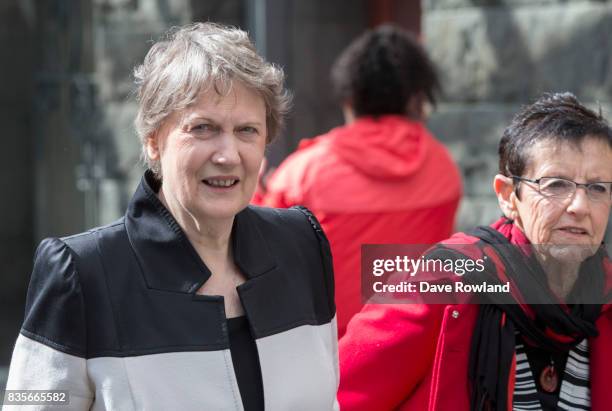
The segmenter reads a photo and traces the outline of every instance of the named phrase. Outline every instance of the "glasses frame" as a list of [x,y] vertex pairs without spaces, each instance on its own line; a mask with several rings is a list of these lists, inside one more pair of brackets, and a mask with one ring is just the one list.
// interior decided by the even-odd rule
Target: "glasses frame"
[[[574,189],[571,195],[565,198],[573,198],[576,192],[579,187],[584,187],[587,198],[592,201],[597,202],[605,202],[605,200],[599,200],[593,199],[589,193],[589,186],[596,184],[608,184],[612,185],[612,182],[607,182],[601,181],[589,183],[578,183],[572,180],[567,179],[567,178],[551,176],[549,177],[541,177],[537,179],[531,179],[514,175],[510,177],[515,181],[519,181],[529,182],[537,185],[537,192],[546,197],[551,198],[564,198],[552,195],[548,195],[541,192],[540,180],[545,179],[558,179],[570,182],[574,185]],[[612,203],[612,187],[611,188],[610,193],[610,197],[607,201]]]

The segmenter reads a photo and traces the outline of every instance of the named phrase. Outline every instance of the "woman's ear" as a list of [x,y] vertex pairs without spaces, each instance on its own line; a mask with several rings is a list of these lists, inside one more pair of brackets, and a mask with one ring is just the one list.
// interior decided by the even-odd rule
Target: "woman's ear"
[[518,215],[516,207],[516,203],[517,199],[512,178],[500,174],[496,174],[493,184],[500,208],[506,217],[515,221]]
[[152,132],[146,139],[146,143],[145,143],[147,155],[149,159],[156,161],[160,160],[160,154],[159,133],[157,132]]

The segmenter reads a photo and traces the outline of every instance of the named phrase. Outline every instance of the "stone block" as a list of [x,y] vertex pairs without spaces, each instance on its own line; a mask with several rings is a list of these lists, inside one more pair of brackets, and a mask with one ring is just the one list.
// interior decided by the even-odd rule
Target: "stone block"
[[[423,0],[423,9],[427,11],[445,9],[451,9],[475,7],[507,7],[543,5],[551,5],[584,2],[586,0]],[[599,0],[590,0],[595,2]]]
[[122,200],[122,182],[119,180],[106,178],[100,181],[99,193],[99,208],[98,223],[101,225],[106,225],[116,220],[125,214],[125,205]]
[[428,125],[438,138],[445,143],[463,143],[477,145],[497,145],[505,126],[509,124],[512,118],[519,108],[518,104],[472,103],[461,104],[447,103],[440,103],[428,120]]
[[99,44],[96,57],[101,101],[120,100],[127,99],[135,89],[133,78],[133,69],[142,62],[152,43],[160,37],[168,27],[163,22],[148,22],[126,17],[125,19],[116,21],[109,21],[105,25],[96,27],[96,36]]
[[187,0],[156,1],[150,0],[141,1],[136,9],[123,6],[121,1],[117,0],[115,4],[98,10],[100,17],[95,27],[95,36],[97,43],[96,59],[98,72],[101,79],[101,94],[104,99],[125,99],[134,89],[132,72],[135,66],[141,63],[154,41],[158,40],[169,28],[197,21],[211,21],[238,26],[244,25],[244,11],[243,2],[236,0],[220,2],[191,2]]
[[121,173],[125,173],[138,164],[141,151],[141,145],[134,129],[133,122],[136,116],[138,107],[136,102],[133,98],[132,101],[115,102],[111,102],[103,106],[105,127],[109,130],[110,143],[114,148],[117,158],[116,163],[118,168]]
[[165,21],[169,23],[176,24],[186,23],[192,19],[192,11],[191,0],[165,0],[161,1],[155,0],[95,0],[96,13],[105,20],[110,19],[121,19],[127,17],[134,17],[141,20],[154,20]]
[[140,180],[145,167],[140,160],[141,150],[141,143],[135,132],[133,125],[137,110],[137,104],[134,99],[130,101],[111,102],[104,107],[105,127],[109,130],[107,143],[115,156],[114,169],[110,179],[103,181],[104,202],[108,205],[108,209],[103,211],[100,216],[100,222],[106,222],[111,221],[124,212],[128,202]]
[[612,39],[609,34],[612,28],[612,3],[582,2],[559,5],[546,5],[510,8],[501,7],[469,8],[454,10],[433,10],[425,13],[424,31],[427,48],[441,72],[446,101],[518,101],[523,102],[545,91],[571,91],[584,99],[609,101],[612,90]]
[[464,197],[461,202],[457,216],[455,226],[457,231],[465,231],[473,228],[479,225],[488,225],[497,220],[502,214],[500,210],[495,196],[491,188],[491,192],[488,196],[470,197]]
[[447,146],[461,170],[464,182],[464,195],[469,197],[483,195],[489,195],[492,191],[492,181],[498,169],[498,163],[497,148],[504,129],[510,122],[517,109],[514,105],[494,104],[441,104],[428,120],[428,126],[437,138]]

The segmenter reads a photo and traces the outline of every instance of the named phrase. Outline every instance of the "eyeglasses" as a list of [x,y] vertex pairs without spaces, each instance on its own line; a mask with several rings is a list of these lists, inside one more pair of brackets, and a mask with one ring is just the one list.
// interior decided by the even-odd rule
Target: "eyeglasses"
[[525,181],[538,185],[537,191],[544,196],[563,199],[573,197],[578,187],[584,187],[589,199],[595,202],[610,202],[612,199],[612,182],[577,183],[573,181],[557,177],[544,177],[534,180],[512,175],[513,181]]

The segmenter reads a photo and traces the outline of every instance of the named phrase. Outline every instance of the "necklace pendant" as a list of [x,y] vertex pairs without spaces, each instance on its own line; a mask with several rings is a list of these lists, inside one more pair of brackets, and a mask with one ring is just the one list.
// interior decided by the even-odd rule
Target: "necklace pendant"
[[553,365],[547,365],[543,370],[540,375],[540,380],[539,378],[540,385],[545,392],[551,393],[556,391],[558,384],[559,380],[557,372]]

